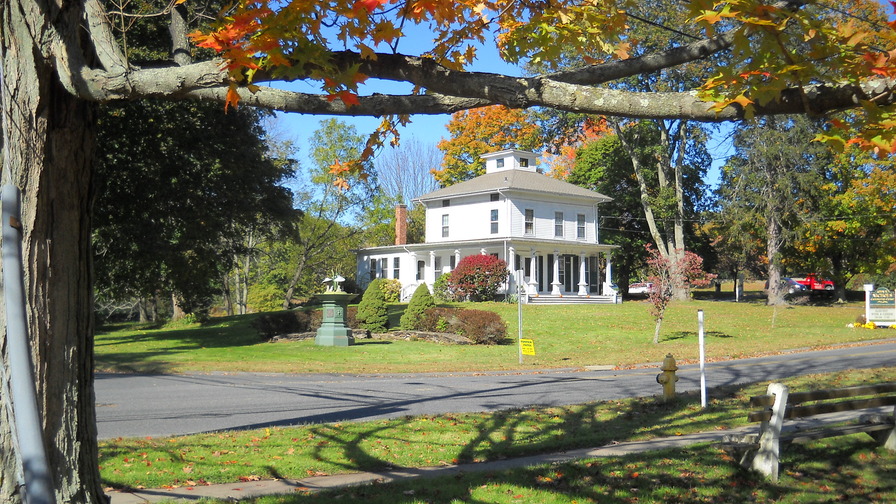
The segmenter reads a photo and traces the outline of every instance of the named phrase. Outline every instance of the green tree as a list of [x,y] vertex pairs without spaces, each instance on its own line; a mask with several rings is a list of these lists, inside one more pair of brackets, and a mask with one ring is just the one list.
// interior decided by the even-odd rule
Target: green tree
[[[221,292],[221,282],[234,264],[234,256],[242,251],[247,234],[273,228],[291,214],[291,194],[280,185],[292,172],[291,164],[272,158],[267,148],[260,113],[249,108],[227,114],[215,104],[141,101],[102,107],[98,131],[97,196],[94,238],[97,289],[110,296],[150,299],[164,293],[172,293],[177,305],[187,312],[206,309],[214,296]],[[252,167],[252,176],[246,176],[247,167]]]
[[435,307],[435,303],[427,285],[422,282],[416,289],[413,294],[407,308],[402,316],[400,320],[401,328],[408,330],[416,329],[419,322],[427,309]]
[[[754,236],[764,243],[764,255],[767,262],[768,304],[775,305],[784,303],[784,291],[781,285],[782,269],[786,248],[793,244],[800,225],[799,216],[820,185],[818,168],[830,162],[830,155],[823,145],[811,141],[815,134],[815,128],[806,118],[766,118],[739,129],[734,136],[735,153],[723,167],[719,194],[720,210],[729,233],[753,230]],[[751,246],[749,240],[744,240],[745,246]]]
[[382,333],[387,331],[388,327],[388,308],[385,300],[385,296],[381,288],[381,279],[374,279],[368,286],[358,306],[356,319],[361,327],[375,333]]
[[[608,117],[608,124],[616,134],[623,152],[628,156],[634,178],[641,208],[641,218],[657,250],[673,264],[681,264],[685,250],[697,246],[692,222],[705,203],[705,187],[703,178],[712,160],[706,148],[707,133],[703,126],[684,118],[631,120]],[[630,50],[630,57],[640,57],[680,46],[697,26],[680,3],[663,0],[639,5],[639,17],[634,20],[631,30],[638,41]],[[656,72],[635,74],[608,84],[614,90],[659,93],[679,92],[692,88],[711,74],[713,60],[708,58]],[[569,65],[576,66],[581,56],[571,48],[561,58],[546,60],[532,68],[565,71]],[[563,127],[581,128],[589,116],[556,112],[557,117],[545,119],[554,131]],[[676,284],[676,299],[685,299],[687,295],[686,285]],[[639,252],[634,256],[643,260],[643,253]]]
[[818,161],[828,161],[825,165],[816,167],[821,176],[820,185],[812,194],[816,197],[805,198],[805,206],[794,244],[794,255],[787,264],[801,265],[803,271],[824,273],[834,281],[836,297],[845,302],[847,283],[857,274],[879,274],[885,272],[896,260],[896,175],[893,158],[879,160],[853,146],[830,158],[826,156]]
[[[287,282],[283,304],[284,308],[288,308],[293,297],[300,291],[307,295],[316,291],[313,286],[320,287],[321,274],[337,267],[347,272],[354,270],[350,249],[363,243],[365,228],[375,228],[366,215],[375,201],[375,186],[371,178],[358,176],[353,178],[347,187],[340,187],[334,184],[337,177],[330,171],[333,165],[342,161],[359,158],[365,142],[354,127],[335,119],[320,121],[320,126],[313,134],[310,143],[310,158],[314,164],[303,190],[297,194],[297,204],[303,213],[286,248],[288,260],[292,271]],[[365,227],[358,225],[366,220]]]
[[567,179],[568,182],[611,196],[613,200],[600,206],[601,242],[621,247],[613,254],[613,265],[618,283],[623,292],[627,292],[630,280],[642,281],[646,258],[645,245],[650,242],[650,235],[643,217],[639,190],[633,174],[631,159],[623,148],[616,134],[601,137],[579,148],[576,152],[575,164]]

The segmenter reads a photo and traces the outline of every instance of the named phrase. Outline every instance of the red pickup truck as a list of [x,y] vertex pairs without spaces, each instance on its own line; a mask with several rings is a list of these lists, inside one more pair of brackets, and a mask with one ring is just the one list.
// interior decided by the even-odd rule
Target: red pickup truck
[[834,283],[829,280],[820,278],[815,274],[807,274],[805,278],[792,278],[796,282],[806,286],[810,290],[823,290],[830,291],[834,290]]

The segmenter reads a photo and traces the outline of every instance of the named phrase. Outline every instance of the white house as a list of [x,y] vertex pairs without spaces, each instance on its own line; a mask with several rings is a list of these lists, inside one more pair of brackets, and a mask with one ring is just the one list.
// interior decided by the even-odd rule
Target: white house
[[506,261],[512,274],[503,292],[516,292],[516,271],[523,270],[526,297],[529,302],[567,301],[617,302],[617,294],[613,286],[611,254],[615,246],[599,243],[599,204],[612,199],[602,194],[549,177],[536,171],[538,156],[530,151],[505,150],[484,155],[486,170],[484,175],[424,195],[416,200],[425,206],[425,244],[406,244],[406,210],[400,205],[396,212],[396,245],[358,250],[358,283],[364,286],[376,277],[398,279],[402,285],[402,299],[409,297],[422,281],[431,287],[438,276],[450,272],[463,257],[474,254],[492,254]]

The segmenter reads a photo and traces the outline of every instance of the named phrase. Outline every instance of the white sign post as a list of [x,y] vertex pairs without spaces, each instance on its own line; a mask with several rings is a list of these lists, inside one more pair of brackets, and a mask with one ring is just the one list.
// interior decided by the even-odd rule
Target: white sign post
[[518,306],[518,340],[519,360],[519,364],[523,364],[523,326],[522,307],[524,291],[522,286],[525,285],[523,281],[524,279],[524,272],[522,269],[516,271],[516,287]]
[[705,369],[705,349],[704,326],[704,314],[703,310],[698,310],[698,335],[700,370],[701,403],[701,407],[705,409],[707,405],[707,395]]

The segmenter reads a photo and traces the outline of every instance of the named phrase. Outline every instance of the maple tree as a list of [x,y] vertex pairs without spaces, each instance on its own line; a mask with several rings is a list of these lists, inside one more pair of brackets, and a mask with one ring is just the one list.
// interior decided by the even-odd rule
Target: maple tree
[[676,290],[688,290],[692,287],[706,287],[715,276],[707,273],[703,270],[703,258],[689,251],[683,251],[678,254],[662,254],[650,244],[645,245],[647,252],[647,264],[649,272],[648,281],[653,284],[648,293],[648,299],[651,305],[650,311],[655,321],[655,329],[653,343],[658,344],[662,325],[667,307],[672,300]]
[[[701,30],[688,42],[635,58],[629,57],[636,41],[627,31],[639,4],[629,0],[484,1],[478,0],[330,0],[310,2],[239,1],[225,11],[214,28],[198,26],[191,10],[203,8],[200,2],[176,0],[151,13],[153,2],[107,3],[100,0],[3,0],[0,35],[2,49],[3,181],[23,190],[22,234],[28,319],[45,435],[48,442],[57,501],[92,504],[103,500],[96,458],[92,370],[91,189],[98,103],[149,98],[216,101],[228,107],[248,105],[301,113],[382,116],[382,127],[365,141],[360,159],[371,157],[411,114],[451,113],[495,104],[520,109],[538,107],[624,117],[683,118],[700,121],[726,121],[779,113],[826,114],[852,108],[854,114],[836,116],[825,140],[886,152],[894,150],[894,29],[878,11],[869,23],[847,17],[833,23],[828,8],[815,1],[703,0],[670,3],[670,8],[686,8]],[[715,75],[689,90],[662,92],[611,89],[606,83],[721,55]],[[575,69],[523,77],[467,71],[480,45],[494,41],[506,62],[549,61],[568,48],[587,55]],[[134,26],[156,14],[169,17],[171,58],[137,65],[134,53],[114,30]],[[5,475],[17,473],[6,392],[0,388],[0,464]],[[408,83],[410,92],[363,95],[363,83],[375,79]],[[338,177],[361,171],[365,163],[344,158],[330,168]],[[0,501],[20,501],[14,477],[0,480]],[[405,40],[412,28],[428,33],[432,43]],[[303,82],[306,93],[283,88],[283,82]],[[216,54],[202,61],[191,42]]]
[[432,171],[433,176],[443,187],[484,174],[484,164],[481,155],[499,150],[514,148],[524,150],[534,150],[541,142],[539,127],[534,124],[524,111],[499,105],[458,112],[454,113],[447,127],[451,137],[438,143],[438,147],[444,154],[441,169]]

